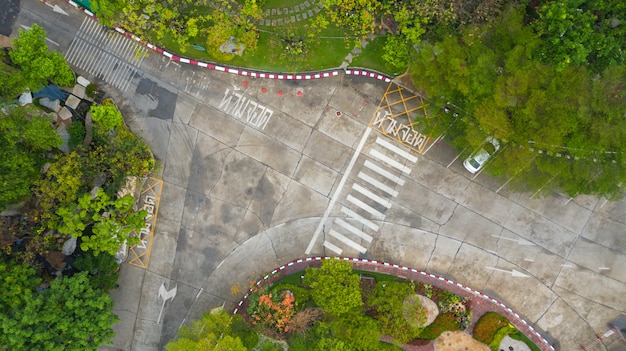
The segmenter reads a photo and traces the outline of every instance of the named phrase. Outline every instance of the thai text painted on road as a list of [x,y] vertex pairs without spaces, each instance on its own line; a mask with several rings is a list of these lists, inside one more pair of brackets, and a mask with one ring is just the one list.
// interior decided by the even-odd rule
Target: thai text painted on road
[[422,153],[428,139],[428,136],[422,134],[415,130],[410,126],[401,123],[394,119],[386,110],[382,117],[380,112],[378,112],[371,124],[373,128],[378,129],[385,134],[409,146],[419,152]]
[[262,130],[266,127],[274,111],[260,104],[241,94],[226,89],[223,97],[217,109],[219,109],[236,118],[241,119],[245,118],[245,122]]

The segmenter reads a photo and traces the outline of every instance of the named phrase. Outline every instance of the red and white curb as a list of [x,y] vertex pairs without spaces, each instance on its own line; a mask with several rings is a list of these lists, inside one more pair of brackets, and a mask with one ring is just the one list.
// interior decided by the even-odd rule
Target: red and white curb
[[518,328],[523,330],[527,334],[531,333],[537,337],[541,342],[540,346],[542,350],[556,351],[554,347],[535,329],[517,313],[507,306],[498,300],[462,284],[456,282],[442,277],[409,267],[380,261],[356,258],[350,258],[346,257],[338,258],[317,256],[315,257],[309,257],[292,261],[273,270],[257,281],[252,289],[250,288],[247,293],[243,296],[232,314],[236,314],[248,298],[253,292],[254,287],[260,287],[278,273],[290,267],[297,265],[302,266],[300,270],[301,271],[307,268],[308,264],[314,262],[329,259],[338,259],[351,262],[360,263],[364,263],[394,268],[403,271],[408,271],[439,280],[448,284],[456,286],[479,297],[492,303],[501,308],[517,320],[512,321]]
[[[341,70],[330,70],[325,72],[306,74],[298,74],[276,73],[265,72],[226,67],[174,55],[150,43],[144,41],[140,38],[120,27],[114,27],[116,31],[132,39],[174,61],[187,64],[201,67],[218,71],[257,78],[261,78],[283,80],[306,80],[326,78],[337,76]],[[391,78],[379,73],[362,69],[358,70],[349,69],[344,72],[348,75],[355,75],[364,76],[380,80],[386,82],[390,82]],[[72,0],[66,0],[70,5],[83,12],[96,20],[97,16],[92,12],[82,7]]]

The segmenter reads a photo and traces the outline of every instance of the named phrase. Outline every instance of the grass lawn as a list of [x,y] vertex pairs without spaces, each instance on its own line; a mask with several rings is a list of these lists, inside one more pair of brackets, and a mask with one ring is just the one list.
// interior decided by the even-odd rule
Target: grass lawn
[[361,54],[354,58],[350,66],[353,67],[359,67],[368,68],[384,73],[391,75],[397,75],[388,68],[385,65],[382,59],[383,49],[386,39],[386,37],[377,37],[372,41],[370,41],[368,45],[363,50]]
[[[213,57],[204,51],[194,48],[193,44],[205,46],[204,39],[198,36],[197,40],[192,40],[183,53],[180,46],[170,38],[166,37],[156,44],[170,52],[188,58],[245,68],[285,73],[292,73],[330,69],[339,67],[352,48],[346,39],[350,34],[345,29],[331,24],[312,40],[306,35],[311,20],[304,20],[294,23],[284,24],[280,26],[259,26],[259,37],[257,49],[253,52],[245,49],[242,57],[237,56],[227,61]],[[381,57],[385,38],[377,38],[368,45],[359,56],[354,59],[351,66],[373,69],[388,74],[392,73],[385,67]],[[289,32],[292,38],[302,39],[304,43],[304,49],[302,54],[296,55],[288,54],[285,48],[288,43],[284,40]],[[304,2],[301,0],[269,0],[264,4],[263,9],[291,7]],[[192,6],[196,10],[201,12],[205,9],[211,11],[204,6]]]

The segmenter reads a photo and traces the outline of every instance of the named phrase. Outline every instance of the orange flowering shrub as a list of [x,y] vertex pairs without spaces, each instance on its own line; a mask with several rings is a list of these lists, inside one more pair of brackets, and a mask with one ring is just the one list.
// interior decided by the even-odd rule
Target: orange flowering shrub
[[295,313],[295,300],[292,294],[286,293],[282,299],[275,297],[270,293],[266,294],[260,295],[258,303],[253,313],[251,313],[252,322],[254,325],[259,324],[274,329],[280,333],[286,333],[289,329],[288,324]]

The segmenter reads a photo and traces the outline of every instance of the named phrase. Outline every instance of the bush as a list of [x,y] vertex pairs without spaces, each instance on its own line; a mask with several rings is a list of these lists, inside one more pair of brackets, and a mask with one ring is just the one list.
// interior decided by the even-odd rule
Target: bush
[[433,340],[440,336],[444,331],[451,331],[460,330],[460,324],[452,313],[443,313],[438,316],[433,323],[424,328],[420,334],[420,338],[424,339]]
[[232,321],[232,330],[235,335],[240,339],[245,347],[249,350],[256,346],[259,342],[259,338],[257,334],[251,329],[248,326],[240,315],[234,315]]
[[79,145],[81,145],[85,137],[86,132],[85,128],[83,124],[79,122],[74,122],[69,125],[68,131],[70,137],[68,144],[71,150],[75,150]]
[[82,256],[76,259],[73,265],[77,270],[88,273],[87,277],[94,289],[100,289],[106,292],[116,287],[117,282],[119,275],[119,266],[112,255],[105,252],[95,255],[91,252],[87,252]]
[[96,87],[94,84],[88,84],[85,90],[85,93],[88,97],[93,99],[95,97],[97,88]]
[[488,345],[493,341],[494,337],[499,329],[509,324],[508,319],[501,315],[495,312],[488,312],[479,319],[474,328],[473,337],[477,340]]
[[541,349],[531,340],[524,334],[520,331],[516,330],[512,333],[508,335],[513,339],[521,341],[525,343],[531,350],[532,351],[541,351]]
[[499,350],[499,346],[503,339],[508,335],[516,331],[515,327],[511,324],[510,323],[497,330],[489,346],[492,351],[497,351]]

